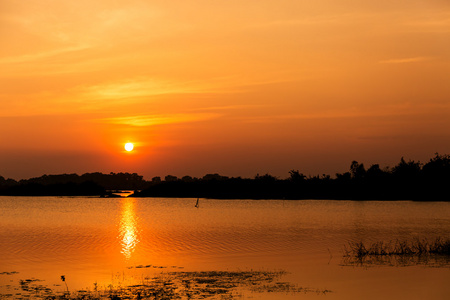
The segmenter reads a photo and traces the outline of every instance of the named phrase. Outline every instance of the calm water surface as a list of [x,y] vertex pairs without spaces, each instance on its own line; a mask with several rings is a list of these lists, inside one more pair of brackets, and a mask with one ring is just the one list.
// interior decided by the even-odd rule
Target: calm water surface
[[[325,295],[310,293],[298,295],[280,294],[252,294],[247,297],[266,299],[449,299],[450,291],[450,268],[421,265],[398,267],[385,265],[379,266],[343,266],[343,246],[352,241],[372,242],[421,238],[450,237],[450,203],[435,202],[425,203],[420,202],[344,201],[221,200],[200,199],[200,208],[194,207],[196,199],[134,198],[109,199],[77,197],[0,197],[0,272],[20,272],[13,275],[0,275],[0,286],[4,287],[20,279],[39,278],[49,285],[60,284],[60,275],[65,275],[71,289],[89,288],[96,281],[101,287],[117,281],[130,283],[152,272],[230,270],[284,270],[289,272],[285,279],[304,287],[334,291]],[[165,268],[129,268],[140,265],[150,265]]]

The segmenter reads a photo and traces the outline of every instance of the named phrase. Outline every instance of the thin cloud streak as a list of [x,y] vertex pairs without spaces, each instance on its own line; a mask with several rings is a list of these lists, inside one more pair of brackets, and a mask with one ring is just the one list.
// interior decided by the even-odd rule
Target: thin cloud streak
[[102,84],[79,88],[81,91],[82,96],[89,98],[100,99],[107,99],[130,98],[155,95],[177,93],[185,93],[197,91],[197,89],[191,86],[182,84],[176,84],[166,81],[148,78],[136,78],[134,79],[129,79],[116,82]]
[[193,111],[217,111],[217,110],[221,111],[232,110],[245,109],[258,107],[262,107],[265,105],[228,105],[226,106],[213,106],[197,108],[193,109]]
[[319,25],[336,23],[340,23],[344,19],[348,19],[354,16],[346,13],[341,15],[331,15],[325,16],[307,17],[299,19],[279,20],[263,23],[253,24],[248,27],[251,28],[259,28],[280,27],[300,26]]
[[[83,98],[96,99],[113,99],[134,98],[157,95],[168,94],[212,93],[228,93],[232,92],[228,87],[226,82],[216,81],[212,79],[206,83],[202,81],[179,81],[145,77],[139,77],[137,78],[131,78],[118,81],[105,83],[96,85],[78,87],[73,90],[80,93]],[[234,92],[238,92],[236,89]]]
[[179,123],[185,123],[192,122],[205,121],[217,118],[221,116],[221,114],[209,113],[195,113],[191,114],[182,114],[160,115],[146,115],[136,116],[120,117],[99,119],[93,120],[95,121],[105,123],[120,125],[125,125],[139,127],[146,127],[151,126],[172,124]]
[[90,103],[97,100],[118,99],[126,99],[141,98],[147,96],[151,96],[167,94],[222,94],[245,93],[255,87],[280,83],[296,82],[299,80],[275,79],[256,78],[250,79],[243,85],[241,76],[226,78],[210,78],[207,82],[198,80],[186,81],[179,81],[145,77],[131,78],[118,81],[102,83],[97,85],[81,86],[72,89],[73,92],[83,99],[88,99]]
[[86,50],[92,47],[86,45],[80,45],[78,46],[68,47],[45,52],[38,53],[34,54],[27,54],[18,56],[14,56],[4,57],[0,59],[0,64],[7,64],[24,63],[33,62],[63,54]]
[[421,62],[423,61],[430,60],[430,58],[426,57],[414,57],[410,58],[392,59],[387,60],[379,61],[380,64],[395,64],[412,63]]

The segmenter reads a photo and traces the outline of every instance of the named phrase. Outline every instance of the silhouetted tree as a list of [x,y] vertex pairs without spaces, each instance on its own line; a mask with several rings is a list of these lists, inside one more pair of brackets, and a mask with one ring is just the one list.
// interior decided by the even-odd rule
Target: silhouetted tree
[[448,187],[450,186],[450,155],[440,155],[436,153],[434,158],[430,159],[430,161],[423,166],[422,171],[422,175],[421,179],[424,185],[424,191],[422,194],[422,200],[426,198],[430,198],[442,200],[450,200],[450,191]]
[[409,179],[413,178],[418,177],[419,174],[421,170],[421,163],[410,160],[406,162],[403,157],[402,157],[398,165],[395,166],[392,171],[394,176],[395,176],[402,179]]
[[167,182],[171,182],[176,181],[179,179],[175,176],[171,175],[167,175],[166,177],[165,175],[165,181]]
[[342,182],[350,182],[351,178],[352,178],[352,174],[350,172],[347,172],[343,173],[336,173],[336,177],[337,181]]
[[274,182],[278,179],[277,178],[269,174],[267,174],[260,176],[258,173],[255,177],[255,180],[260,181],[267,182],[265,183],[270,182]]
[[0,176],[0,187],[7,187],[16,185],[19,183],[15,180],[10,178],[6,179],[2,176]]
[[194,180],[194,178],[190,176],[184,176],[180,179],[184,182],[193,182]]
[[435,157],[433,158],[427,163],[422,168],[424,176],[435,179],[442,178],[446,178],[446,179],[450,178],[450,155],[440,155],[437,153],[435,153]]
[[351,162],[350,171],[353,179],[360,180],[364,178],[366,173],[366,171],[364,165],[365,164],[360,164],[356,161]]
[[369,167],[369,168],[366,172],[366,176],[369,178],[376,178],[380,177],[385,173],[380,169],[379,164],[374,164]]
[[224,180],[229,179],[228,177],[220,175],[216,173],[212,174],[208,174],[204,175],[202,179],[206,181],[211,180]]
[[305,181],[306,177],[305,175],[301,173],[297,170],[293,170],[289,171],[289,173],[290,175],[289,180],[295,183],[300,183]]

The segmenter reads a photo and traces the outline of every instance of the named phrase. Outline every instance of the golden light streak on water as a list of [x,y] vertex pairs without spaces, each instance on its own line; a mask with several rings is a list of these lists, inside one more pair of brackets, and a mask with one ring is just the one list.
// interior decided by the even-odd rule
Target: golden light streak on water
[[131,258],[132,255],[135,250],[136,246],[139,242],[137,228],[137,218],[135,212],[135,200],[131,198],[123,198],[121,201],[121,216],[120,223],[119,238],[121,241],[121,245],[122,247],[121,252],[127,260]]

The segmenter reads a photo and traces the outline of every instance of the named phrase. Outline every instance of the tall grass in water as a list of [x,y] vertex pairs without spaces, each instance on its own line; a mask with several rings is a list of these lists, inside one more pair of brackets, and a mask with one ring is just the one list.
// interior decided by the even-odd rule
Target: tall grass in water
[[412,242],[402,241],[397,240],[394,242],[385,243],[381,241],[373,243],[369,246],[367,246],[362,242],[349,242],[349,248],[345,247],[344,256],[350,256],[358,258],[362,258],[366,256],[371,256],[410,255],[446,255],[450,256],[450,239],[438,238],[431,242],[425,239],[417,239]]
[[391,241],[387,243],[381,241],[366,245],[364,242],[349,242],[347,246],[344,249],[344,257],[347,263],[353,264],[357,263],[382,264],[392,263],[392,259],[396,260],[397,263],[402,265],[413,264],[426,264],[430,262],[430,258],[435,260],[441,258],[440,262],[450,261],[450,239],[436,238],[435,240],[429,241],[426,239],[416,239],[411,242],[397,240],[393,242]]

